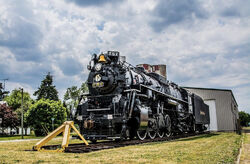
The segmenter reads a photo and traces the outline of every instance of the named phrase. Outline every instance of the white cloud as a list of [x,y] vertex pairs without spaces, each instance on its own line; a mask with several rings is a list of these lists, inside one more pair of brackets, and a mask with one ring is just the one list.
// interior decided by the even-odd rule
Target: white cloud
[[[171,1],[172,9],[164,11],[169,17],[163,16],[159,6],[163,1],[148,0],[143,3],[139,0],[131,0],[114,3],[107,1],[103,2],[98,0],[89,4],[79,4],[78,0],[72,3],[68,0],[42,1],[29,0],[17,6],[17,1],[0,1],[0,55],[0,78],[10,77],[9,85],[11,89],[21,85],[32,93],[39,86],[42,79],[48,71],[52,73],[55,79],[55,84],[62,98],[66,88],[75,85],[80,85],[87,77],[88,72],[86,68],[91,53],[109,50],[117,50],[127,57],[128,61],[135,65],[139,63],[167,64],[169,80],[174,81],[179,84],[187,86],[228,88],[233,90],[241,108],[250,111],[250,103],[246,100],[250,98],[250,78],[250,38],[250,16],[247,5],[242,1],[236,5],[234,1],[199,1],[199,4],[190,0],[195,6],[186,12],[189,16],[179,15],[178,21],[170,21],[169,12],[186,5]],[[12,46],[15,42],[22,46],[18,48]],[[161,21],[166,23],[158,27]]]

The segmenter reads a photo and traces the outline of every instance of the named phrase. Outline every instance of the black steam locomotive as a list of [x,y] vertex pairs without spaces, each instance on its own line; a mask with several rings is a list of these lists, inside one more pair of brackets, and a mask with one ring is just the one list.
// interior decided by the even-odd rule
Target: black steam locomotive
[[135,67],[127,63],[121,55],[116,51],[110,51],[98,55],[94,54],[88,66],[90,72],[87,81],[89,93],[81,96],[77,110],[74,115],[74,121],[79,125],[81,133],[88,139],[94,142],[103,139],[122,139],[138,137],[141,141],[147,137],[151,138],[168,136],[176,134],[200,131],[204,131],[209,123],[209,108],[198,95],[193,94],[173,83],[166,80],[159,74],[152,72],[146,72],[143,67]]

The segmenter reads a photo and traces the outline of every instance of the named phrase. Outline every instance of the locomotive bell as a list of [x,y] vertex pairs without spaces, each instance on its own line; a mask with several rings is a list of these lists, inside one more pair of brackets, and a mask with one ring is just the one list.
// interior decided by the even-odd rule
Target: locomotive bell
[[105,56],[102,54],[99,56],[99,58],[98,62],[106,62]]

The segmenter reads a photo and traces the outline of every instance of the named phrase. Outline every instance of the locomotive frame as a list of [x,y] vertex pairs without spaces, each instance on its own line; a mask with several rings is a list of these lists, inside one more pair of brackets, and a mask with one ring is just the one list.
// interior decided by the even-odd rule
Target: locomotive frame
[[77,108],[76,115],[74,115],[74,121],[79,125],[81,134],[87,139],[94,141],[104,139],[122,139],[138,137],[141,141],[147,137],[151,138],[169,136],[182,133],[187,133],[206,130],[206,126],[210,123],[209,116],[209,108],[200,97],[171,82],[165,80],[159,75],[155,73],[147,73],[142,67],[135,67],[121,59],[119,52],[115,51],[108,51],[107,53],[98,55],[94,54],[88,66],[90,73],[87,81],[89,89],[89,94],[82,95],[79,100],[79,104]]

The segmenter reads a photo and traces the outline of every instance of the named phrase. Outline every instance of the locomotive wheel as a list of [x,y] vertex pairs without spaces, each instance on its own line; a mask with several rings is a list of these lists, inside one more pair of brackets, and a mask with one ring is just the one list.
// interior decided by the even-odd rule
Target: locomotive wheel
[[157,133],[157,135],[160,137],[158,138],[163,138],[165,134],[166,133],[162,130],[159,130]]
[[154,139],[156,137],[156,133],[153,129],[152,131],[148,131],[148,135],[150,139]]
[[171,128],[171,120],[169,115],[167,115],[165,116],[166,126],[167,124],[166,129],[166,133],[165,133],[167,137],[170,137],[172,135]]
[[138,130],[137,132],[137,136],[140,140],[144,140],[145,139],[147,135],[147,131],[145,130]]
[[166,136],[169,137],[172,135],[171,129],[170,132],[168,129],[166,132]]

